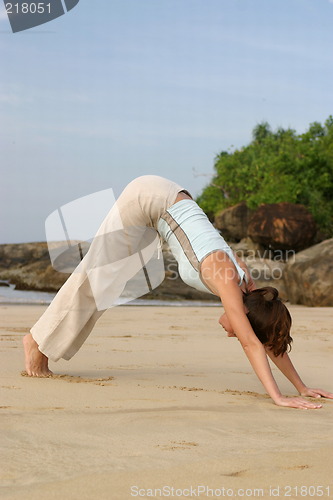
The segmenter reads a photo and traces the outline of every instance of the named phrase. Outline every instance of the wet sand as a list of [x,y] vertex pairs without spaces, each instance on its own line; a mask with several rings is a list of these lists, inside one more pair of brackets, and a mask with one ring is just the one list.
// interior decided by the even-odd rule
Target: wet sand
[[[22,338],[44,310],[43,306],[2,305],[0,337],[0,410],[1,426],[0,449],[0,497],[6,499],[84,499],[118,500],[134,498],[177,498],[259,497],[264,498],[329,498],[333,496],[332,471],[333,441],[332,425],[333,401],[322,400],[323,409],[308,411],[277,407],[265,393],[235,338],[228,338],[218,323],[220,309],[209,307],[118,307],[104,314],[80,352],[69,362],[49,363],[56,376],[45,379],[33,379],[22,375],[23,365]],[[291,357],[301,376],[308,385],[333,391],[333,309],[292,306],[294,344]],[[284,395],[296,395],[293,387],[273,366],[273,372]]]

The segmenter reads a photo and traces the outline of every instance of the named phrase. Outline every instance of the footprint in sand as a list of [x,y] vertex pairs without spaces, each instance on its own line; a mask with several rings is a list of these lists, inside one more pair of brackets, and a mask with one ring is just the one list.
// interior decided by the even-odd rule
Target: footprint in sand
[[287,467],[283,467],[283,469],[288,470],[300,470],[309,469],[310,467],[310,466],[306,464],[304,465],[298,465]]
[[245,475],[247,471],[248,470],[239,470],[241,471],[230,472],[232,473],[221,474],[222,476],[229,477],[240,477]]
[[155,447],[168,451],[183,450],[187,450],[192,448],[198,446],[198,443],[194,442],[180,441],[170,441],[170,444],[162,445],[158,445]]
[[[114,377],[110,376],[111,377],[93,379],[89,378],[84,378],[79,376],[75,376],[67,375],[66,374],[60,375],[53,374],[46,377],[41,377],[43,378],[58,379],[63,380],[70,383],[90,383],[96,385],[104,386],[105,385],[113,385],[111,384],[104,383],[114,380]],[[21,376],[28,377],[28,373],[24,371],[22,373],[21,371]],[[29,377],[30,378],[37,378],[35,377]]]

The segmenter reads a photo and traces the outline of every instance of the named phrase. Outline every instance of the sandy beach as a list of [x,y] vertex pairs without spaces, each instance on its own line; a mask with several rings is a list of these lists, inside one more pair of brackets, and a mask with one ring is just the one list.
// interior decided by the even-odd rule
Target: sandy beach
[[[120,500],[135,498],[221,498],[225,497],[298,498],[329,498],[333,496],[333,435],[332,431],[333,401],[322,400],[323,409],[307,411],[277,407],[267,395],[253,372],[237,340],[227,337],[217,321],[222,310],[215,307],[119,307],[105,312],[80,352],[69,362],[49,363],[56,377],[45,379],[32,379],[21,375],[23,368],[22,338],[42,313],[45,306],[1,305],[0,349],[1,382],[0,497],[6,499]],[[294,346],[290,357],[307,385],[333,391],[333,309],[292,306]],[[280,389],[285,395],[295,395],[295,388],[273,367]]]

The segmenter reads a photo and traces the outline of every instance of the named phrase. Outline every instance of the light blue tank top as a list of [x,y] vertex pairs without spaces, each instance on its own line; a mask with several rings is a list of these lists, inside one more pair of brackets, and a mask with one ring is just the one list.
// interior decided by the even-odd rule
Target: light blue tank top
[[195,201],[186,199],[178,202],[173,205],[163,214],[159,220],[157,228],[160,235],[168,244],[173,255],[177,261],[179,273],[183,281],[187,284],[201,291],[212,293],[202,280],[200,273],[200,266],[205,257],[217,250],[225,252],[233,263],[239,277],[239,286],[245,277],[245,272],[238,264],[230,247],[210,222],[206,215]]

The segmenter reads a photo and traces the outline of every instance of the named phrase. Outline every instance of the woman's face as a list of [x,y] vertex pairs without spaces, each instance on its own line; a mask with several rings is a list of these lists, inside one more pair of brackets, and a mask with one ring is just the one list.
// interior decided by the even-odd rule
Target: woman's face
[[236,337],[236,336],[232,327],[226,314],[225,312],[221,317],[220,316],[219,322],[224,329],[227,333],[228,337]]

